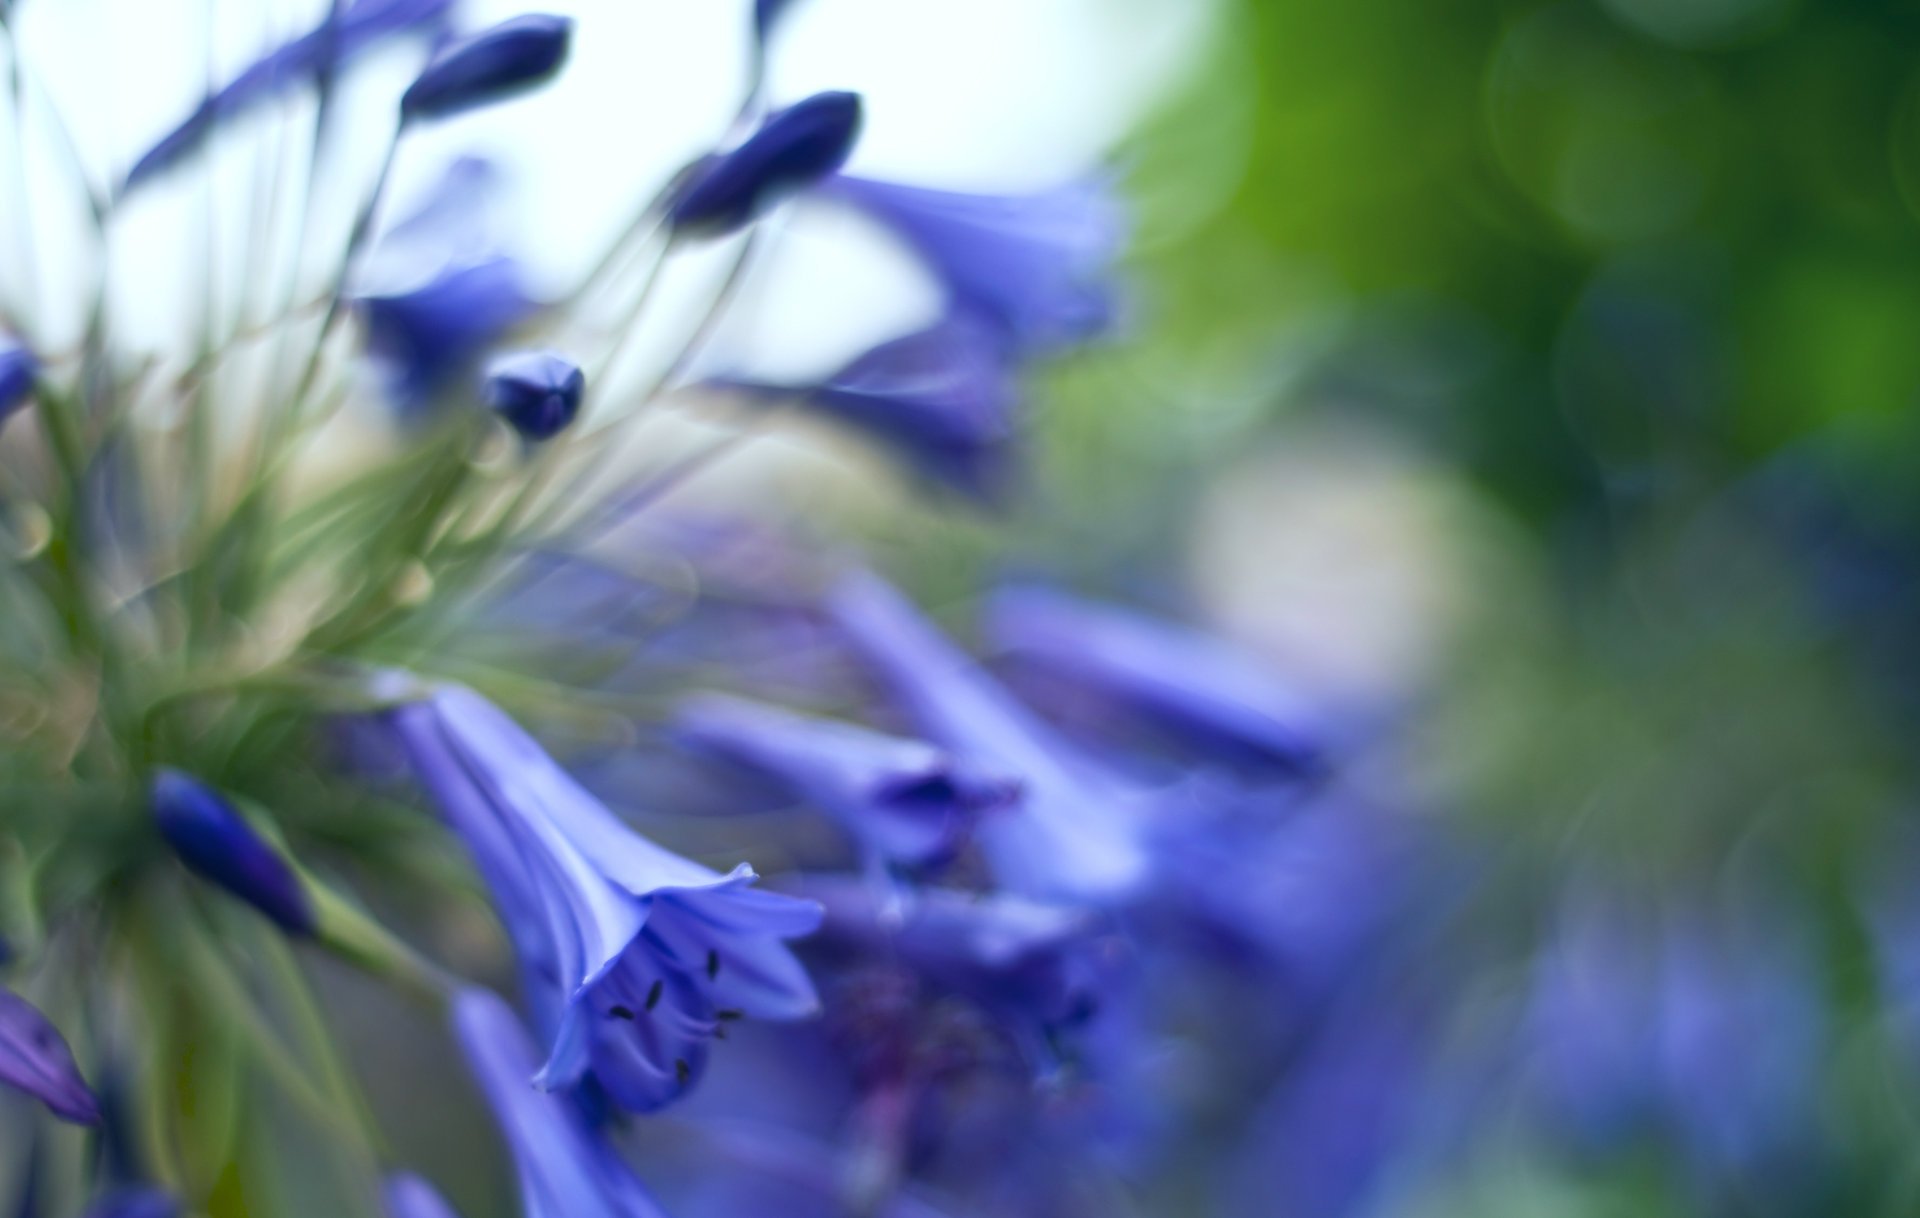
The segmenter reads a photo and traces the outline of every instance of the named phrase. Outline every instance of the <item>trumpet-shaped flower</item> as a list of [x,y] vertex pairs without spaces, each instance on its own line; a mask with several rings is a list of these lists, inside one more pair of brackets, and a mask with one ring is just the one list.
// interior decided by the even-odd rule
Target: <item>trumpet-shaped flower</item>
[[537,1017],[553,1039],[539,1082],[552,1089],[571,1087],[590,1074],[621,1106],[644,1112],[682,1096],[698,1076],[717,1026],[730,1018],[790,1019],[811,1015],[818,1005],[812,985],[783,940],[811,932],[820,917],[816,904],[754,889],[755,872],[744,863],[725,876],[670,852],[634,832],[580,786],[504,713],[468,689],[452,687],[390,713],[416,773],[473,856],[520,956]]
[[683,704],[675,723],[676,738],[686,747],[745,768],[780,784],[784,789],[837,820],[871,859],[910,866],[933,865],[951,856],[965,840],[977,815],[1018,801],[1019,783],[978,769],[933,746],[737,698],[707,694]]
[[99,1101],[85,1082],[64,1038],[32,1004],[8,991],[0,990],[0,1082],[40,1100],[54,1115],[73,1123],[93,1125],[101,1120]]
[[998,880],[1015,893],[1046,899],[1107,901],[1130,896],[1148,877],[1148,858],[1132,796],[1079,767],[1053,733],[978,665],[923,619],[899,593],[873,576],[859,576],[845,581],[830,599],[829,610],[851,648],[879,678],[929,738],[962,755],[1004,770],[1021,781],[1025,797],[1018,807],[981,820],[976,836]]
[[419,410],[472,369],[486,350],[539,307],[524,287],[519,263],[504,256],[450,267],[423,284],[397,292],[361,296],[355,304],[366,325],[368,350],[384,372],[390,397],[404,410]]
[[527,1085],[527,1077],[538,1061],[536,1049],[510,1008],[492,993],[469,989],[454,999],[453,1027],[471,1072],[489,1103],[511,1154],[520,1185],[523,1218],[659,1218],[663,1213],[658,1203],[614,1151],[589,1130],[577,1106],[564,1096],[543,1093]]

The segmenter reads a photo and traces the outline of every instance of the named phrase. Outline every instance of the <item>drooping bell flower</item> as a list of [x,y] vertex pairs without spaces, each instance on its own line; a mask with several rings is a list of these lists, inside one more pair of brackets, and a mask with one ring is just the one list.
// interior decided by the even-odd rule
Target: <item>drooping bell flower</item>
[[585,375],[576,363],[554,352],[539,351],[517,353],[497,359],[489,368],[483,394],[486,405],[510,425],[522,437],[531,442],[547,441],[569,426],[577,414],[585,392]]
[[29,349],[9,336],[0,335],[0,424],[13,415],[30,399],[39,376],[40,366],[38,360]]
[[457,1213],[432,1185],[419,1175],[408,1172],[390,1174],[383,1187],[384,1207],[388,1218],[458,1218]]
[[115,1190],[96,1199],[85,1212],[84,1218],[177,1218],[183,1211],[178,1198],[161,1190],[144,1186],[134,1186]]
[[507,257],[494,257],[448,268],[419,286],[397,292],[359,296],[354,305],[365,323],[369,353],[381,369],[391,398],[405,412],[417,413],[451,385],[461,382],[487,349],[540,307],[525,288],[518,263]]
[[199,150],[218,127],[290,91],[316,82],[394,36],[444,27],[455,0],[352,0],[331,4],[328,16],[313,30],[273,49],[199,104],[191,115],[138,158],[120,188],[123,197],[181,163]]
[[570,49],[573,19],[549,14],[520,14],[443,48],[402,95],[402,121],[442,118],[517,96],[552,79],[564,64]]
[[99,1101],[86,1083],[64,1038],[32,1004],[8,991],[0,990],[0,1082],[40,1100],[54,1115],[76,1124],[95,1125],[102,1119]]
[[537,1050],[513,1012],[495,994],[469,989],[454,998],[452,1024],[467,1063],[501,1129],[518,1177],[523,1218],[665,1218],[659,1204],[610,1147],[589,1130],[578,1106],[565,1096],[545,1093],[527,1084],[528,1075],[540,1065]]
[[1004,351],[988,332],[965,317],[952,315],[928,328],[874,348],[815,386],[783,385],[736,378],[714,381],[714,386],[761,398],[796,401],[802,409],[879,447],[923,479],[984,503],[1003,498],[1013,480],[1018,457],[1018,388]]
[[822,92],[770,115],[756,132],[733,150],[713,157],[695,168],[668,208],[668,221],[676,235],[715,237],[738,231],[755,221],[788,196],[811,186],[838,170],[850,156],[862,124],[862,104],[859,95],[848,92]]
[[313,901],[302,880],[281,853],[263,839],[228,801],[207,785],[177,770],[160,770],[150,788],[150,807],[160,833],[187,868],[259,910],[291,935],[305,937],[313,934],[318,923]]
[[418,777],[473,857],[520,958],[537,1024],[549,1037],[550,1049],[538,1081],[549,1090],[571,1087],[590,1075],[616,1103],[638,1112],[655,1109],[680,1097],[698,1079],[718,1025],[735,1018],[792,1019],[811,1015],[819,1005],[810,980],[783,940],[810,933],[821,915],[814,903],[753,889],[757,876],[746,863],[723,875],[672,853],[636,833],[578,784],[505,714],[469,689],[445,686],[427,699],[388,712]]
[[925,868],[950,858],[966,839],[977,816],[1018,801],[1018,783],[969,764],[934,746],[742,699],[705,694],[683,704],[673,723],[676,741],[694,752],[712,756],[775,782],[792,795],[834,818],[873,862]]
[[1006,772],[1022,783],[1023,801],[980,821],[975,835],[1000,885],[1016,893],[1041,899],[1111,901],[1129,897],[1148,878],[1149,858],[1142,841],[1141,815],[1131,796],[1078,765],[1058,738],[991,676],[928,623],[897,591],[873,576],[861,575],[845,580],[830,597],[827,608],[849,646],[930,739],[955,752]]
[[1115,320],[1117,294],[1112,267],[1125,239],[1119,203],[1103,184],[1078,183],[1031,195],[1001,196],[928,189],[837,174],[820,185],[822,196],[842,200],[874,218],[907,243],[941,279],[958,308],[978,315],[1018,351],[1043,351],[1086,341],[1107,331]]
[[1201,635],[1052,592],[1023,587],[1004,591],[990,599],[985,616],[986,637],[1007,654],[1018,671],[1038,677],[1043,688],[1059,693],[1068,710],[1121,727],[1138,725],[1181,746],[1192,758],[1266,774],[1299,776],[1319,769],[1322,754],[1307,724],[1311,718],[1302,698],[1268,675],[1257,660]]

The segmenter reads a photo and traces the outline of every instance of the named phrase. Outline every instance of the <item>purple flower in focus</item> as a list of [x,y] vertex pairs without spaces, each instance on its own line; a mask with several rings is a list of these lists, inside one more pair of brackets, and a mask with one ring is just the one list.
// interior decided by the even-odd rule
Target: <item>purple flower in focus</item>
[[414,1173],[402,1172],[388,1176],[383,1189],[384,1206],[388,1218],[458,1218],[457,1213],[428,1181]]
[[405,410],[419,410],[450,385],[459,383],[485,350],[539,308],[524,287],[519,265],[510,258],[497,257],[446,269],[424,284],[399,292],[360,296],[355,303],[366,327],[368,351],[383,370],[391,398]]
[[840,168],[850,155],[861,128],[862,102],[857,93],[823,92],[770,115],[753,135],[729,152],[712,157],[695,169],[668,208],[668,220],[675,233],[711,237],[727,235],[751,224],[788,195],[811,186]]
[[315,83],[393,35],[443,27],[454,0],[354,0],[330,5],[328,16],[313,30],[271,51],[202,102],[191,115],[138,158],[120,188],[123,196],[164,173],[199,150],[217,127],[295,88]]
[[589,1130],[577,1106],[569,1098],[528,1087],[526,1078],[538,1065],[537,1051],[511,1010],[496,995],[469,989],[454,998],[453,1027],[471,1072],[489,1103],[511,1154],[519,1180],[524,1218],[663,1218],[662,1208],[615,1152]]
[[1136,616],[1037,589],[1017,589],[996,594],[987,607],[984,626],[990,641],[1009,654],[1019,670],[1039,675],[1049,688],[1061,688],[1112,717],[1137,722],[1185,745],[1194,756],[1256,771],[1295,775],[1314,771],[1321,761],[1317,743],[1304,725],[1310,717],[1299,698],[1263,672],[1257,660],[1208,638]]
[[837,174],[820,186],[825,195],[846,201],[881,222],[914,249],[946,285],[956,307],[988,321],[1004,340],[1020,351],[1041,351],[1086,341],[1111,328],[1117,311],[1112,266],[1124,241],[1124,226],[1117,201],[1105,186],[1082,182],[1027,196],[995,196],[927,189]]
[[29,349],[9,336],[0,335],[0,424],[24,406],[31,396],[39,376],[40,366],[38,360]]
[[544,351],[516,353],[497,360],[488,371],[484,392],[486,404],[529,442],[547,441],[569,426],[578,412],[585,392],[585,375],[577,364],[559,354]]
[[85,1212],[84,1218],[176,1218],[183,1210],[178,1199],[163,1191],[149,1187],[136,1186],[116,1190],[95,1200]]
[[303,883],[287,860],[261,837],[222,795],[190,776],[172,769],[158,771],[150,789],[150,805],[158,830],[187,868],[256,908],[290,934],[303,937],[313,934],[317,916]]
[[77,1124],[96,1125],[102,1120],[98,1100],[81,1076],[68,1045],[51,1023],[31,1004],[11,992],[0,990],[0,1082],[39,1099],[54,1115]]
[[858,576],[842,583],[827,606],[849,645],[930,739],[959,754],[1000,769],[1022,782],[1022,803],[982,820],[975,835],[998,881],[1014,893],[1044,899],[1109,901],[1127,898],[1148,879],[1149,859],[1141,839],[1140,813],[1131,796],[1079,768],[1052,732],[974,662],[924,620],[897,591],[873,576]]
[[815,904],[751,888],[757,877],[745,863],[726,876],[667,851],[634,832],[583,789],[505,714],[470,690],[450,687],[388,713],[418,776],[473,856],[519,953],[537,1020],[552,1039],[539,1082],[548,1089],[572,1087],[590,1074],[619,1105],[642,1112],[682,1096],[702,1071],[715,1029],[730,1018],[793,1019],[813,1014],[818,1001],[805,972],[782,941],[813,931],[821,915]]
[[876,347],[815,386],[778,385],[741,379],[721,380],[716,385],[762,397],[796,400],[805,410],[877,445],[929,481],[985,502],[1001,498],[1011,482],[1018,451],[1018,389],[1004,351],[985,328],[956,314],[926,329]]
[[550,80],[565,63],[570,49],[573,19],[549,14],[521,14],[445,47],[423,70],[401,98],[402,120],[442,118],[518,95]]
[[920,868],[946,861],[965,841],[977,815],[1018,801],[1018,783],[977,769],[928,744],[731,697],[707,694],[683,704],[674,724],[675,738],[689,749],[747,768],[836,819],[872,860]]

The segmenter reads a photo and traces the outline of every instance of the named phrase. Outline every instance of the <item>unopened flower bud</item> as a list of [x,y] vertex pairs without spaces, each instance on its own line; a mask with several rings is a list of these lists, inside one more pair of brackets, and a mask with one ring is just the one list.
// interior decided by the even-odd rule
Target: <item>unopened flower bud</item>
[[151,787],[151,807],[161,834],[189,869],[255,907],[289,933],[303,937],[312,935],[318,923],[313,904],[302,880],[284,857],[266,842],[225,798],[198,780],[176,770],[161,770]]
[[489,368],[484,391],[486,404],[528,441],[548,440],[569,426],[578,413],[586,386],[583,372],[574,362],[553,352],[522,352],[500,358]]
[[572,18],[545,14],[525,14],[507,20],[449,46],[425,68],[403,95],[401,106],[402,119],[440,118],[500,101],[543,84],[557,73],[568,56],[573,26]]

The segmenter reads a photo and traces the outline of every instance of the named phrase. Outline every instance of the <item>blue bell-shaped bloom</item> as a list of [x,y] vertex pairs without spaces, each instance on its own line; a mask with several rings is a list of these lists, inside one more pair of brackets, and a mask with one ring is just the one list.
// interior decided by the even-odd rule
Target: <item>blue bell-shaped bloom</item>
[[862,124],[862,103],[857,93],[825,91],[770,115],[756,132],[732,151],[712,157],[695,168],[669,207],[668,218],[674,233],[713,237],[734,232],[752,223],[789,195],[810,186],[838,170],[850,156]]
[[1078,183],[1031,195],[1004,196],[933,190],[840,175],[821,183],[822,196],[843,200],[879,221],[909,245],[942,280],[957,308],[977,315],[1020,351],[1040,351],[1090,340],[1111,328],[1117,311],[1112,266],[1124,242],[1124,227],[1117,201],[1102,184]]
[[932,866],[952,856],[967,839],[976,817],[1018,801],[1018,783],[968,764],[933,746],[737,698],[707,694],[684,703],[674,723],[675,738],[691,751],[715,757],[777,783],[786,791],[835,819],[873,861],[916,867]]
[[827,606],[847,642],[930,739],[957,753],[1011,774],[1023,785],[1022,802],[980,821],[975,836],[1002,886],[1018,894],[1049,900],[1112,901],[1132,895],[1149,877],[1149,857],[1143,845],[1141,811],[1131,795],[1079,766],[1063,742],[987,673],[921,617],[898,592],[873,576],[857,576],[841,584]]
[[38,360],[29,349],[8,336],[0,335],[0,424],[26,404],[31,396],[38,379],[40,368]]
[[457,1213],[427,1180],[409,1171],[389,1175],[383,1187],[383,1199],[387,1218],[458,1218]]
[[54,1115],[77,1124],[97,1125],[101,1119],[100,1103],[79,1072],[68,1044],[50,1022],[31,1004],[11,992],[0,990],[0,1082],[40,1100]]
[[390,396],[403,411],[418,413],[448,387],[464,380],[487,349],[540,307],[525,288],[519,264],[508,257],[496,257],[450,267],[419,286],[396,292],[361,296],[354,303],[366,326],[368,352],[382,370]]
[[150,790],[150,806],[159,831],[187,868],[258,909],[290,934],[304,937],[314,933],[318,917],[303,881],[280,852],[263,840],[232,805],[211,788],[184,773],[164,769],[156,774]]
[[732,1018],[790,1019],[811,1015],[819,1006],[811,982],[783,940],[809,933],[819,921],[817,904],[754,889],[756,874],[744,863],[726,876],[672,853],[637,834],[582,788],[504,713],[468,689],[446,686],[427,700],[395,708],[389,715],[418,776],[473,857],[519,954],[538,1025],[550,1036],[550,1050],[538,1081],[550,1090],[571,1087],[590,1075],[613,1100],[630,1110],[652,1110],[681,1097],[698,1077],[717,1027]]
[[499,358],[489,368],[484,388],[485,404],[530,442],[547,441],[569,426],[577,414],[585,392],[585,374],[575,362],[553,352],[521,352]]
[[518,95],[550,80],[564,64],[569,53],[573,28],[572,18],[545,14],[522,14],[443,48],[402,95],[401,110],[403,120],[442,118]]
[[452,1017],[455,1034],[469,1068],[491,1108],[512,1157],[519,1183],[523,1218],[665,1218],[659,1204],[611,1148],[588,1128],[579,1108],[569,1097],[543,1092],[527,1085],[528,1076],[539,1064],[537,1051],[511,1010],[499,998],[485,991],[467,990],[454,999]]
[[199,150],[218,127],[296,88],[312,84],[396,35],[444,27],[455,0],[355,0],[332,6],[328,17],[315,29],[273,49],[199,104],[192,114],[139,157],[123,181],[122,196],[165,173]]

